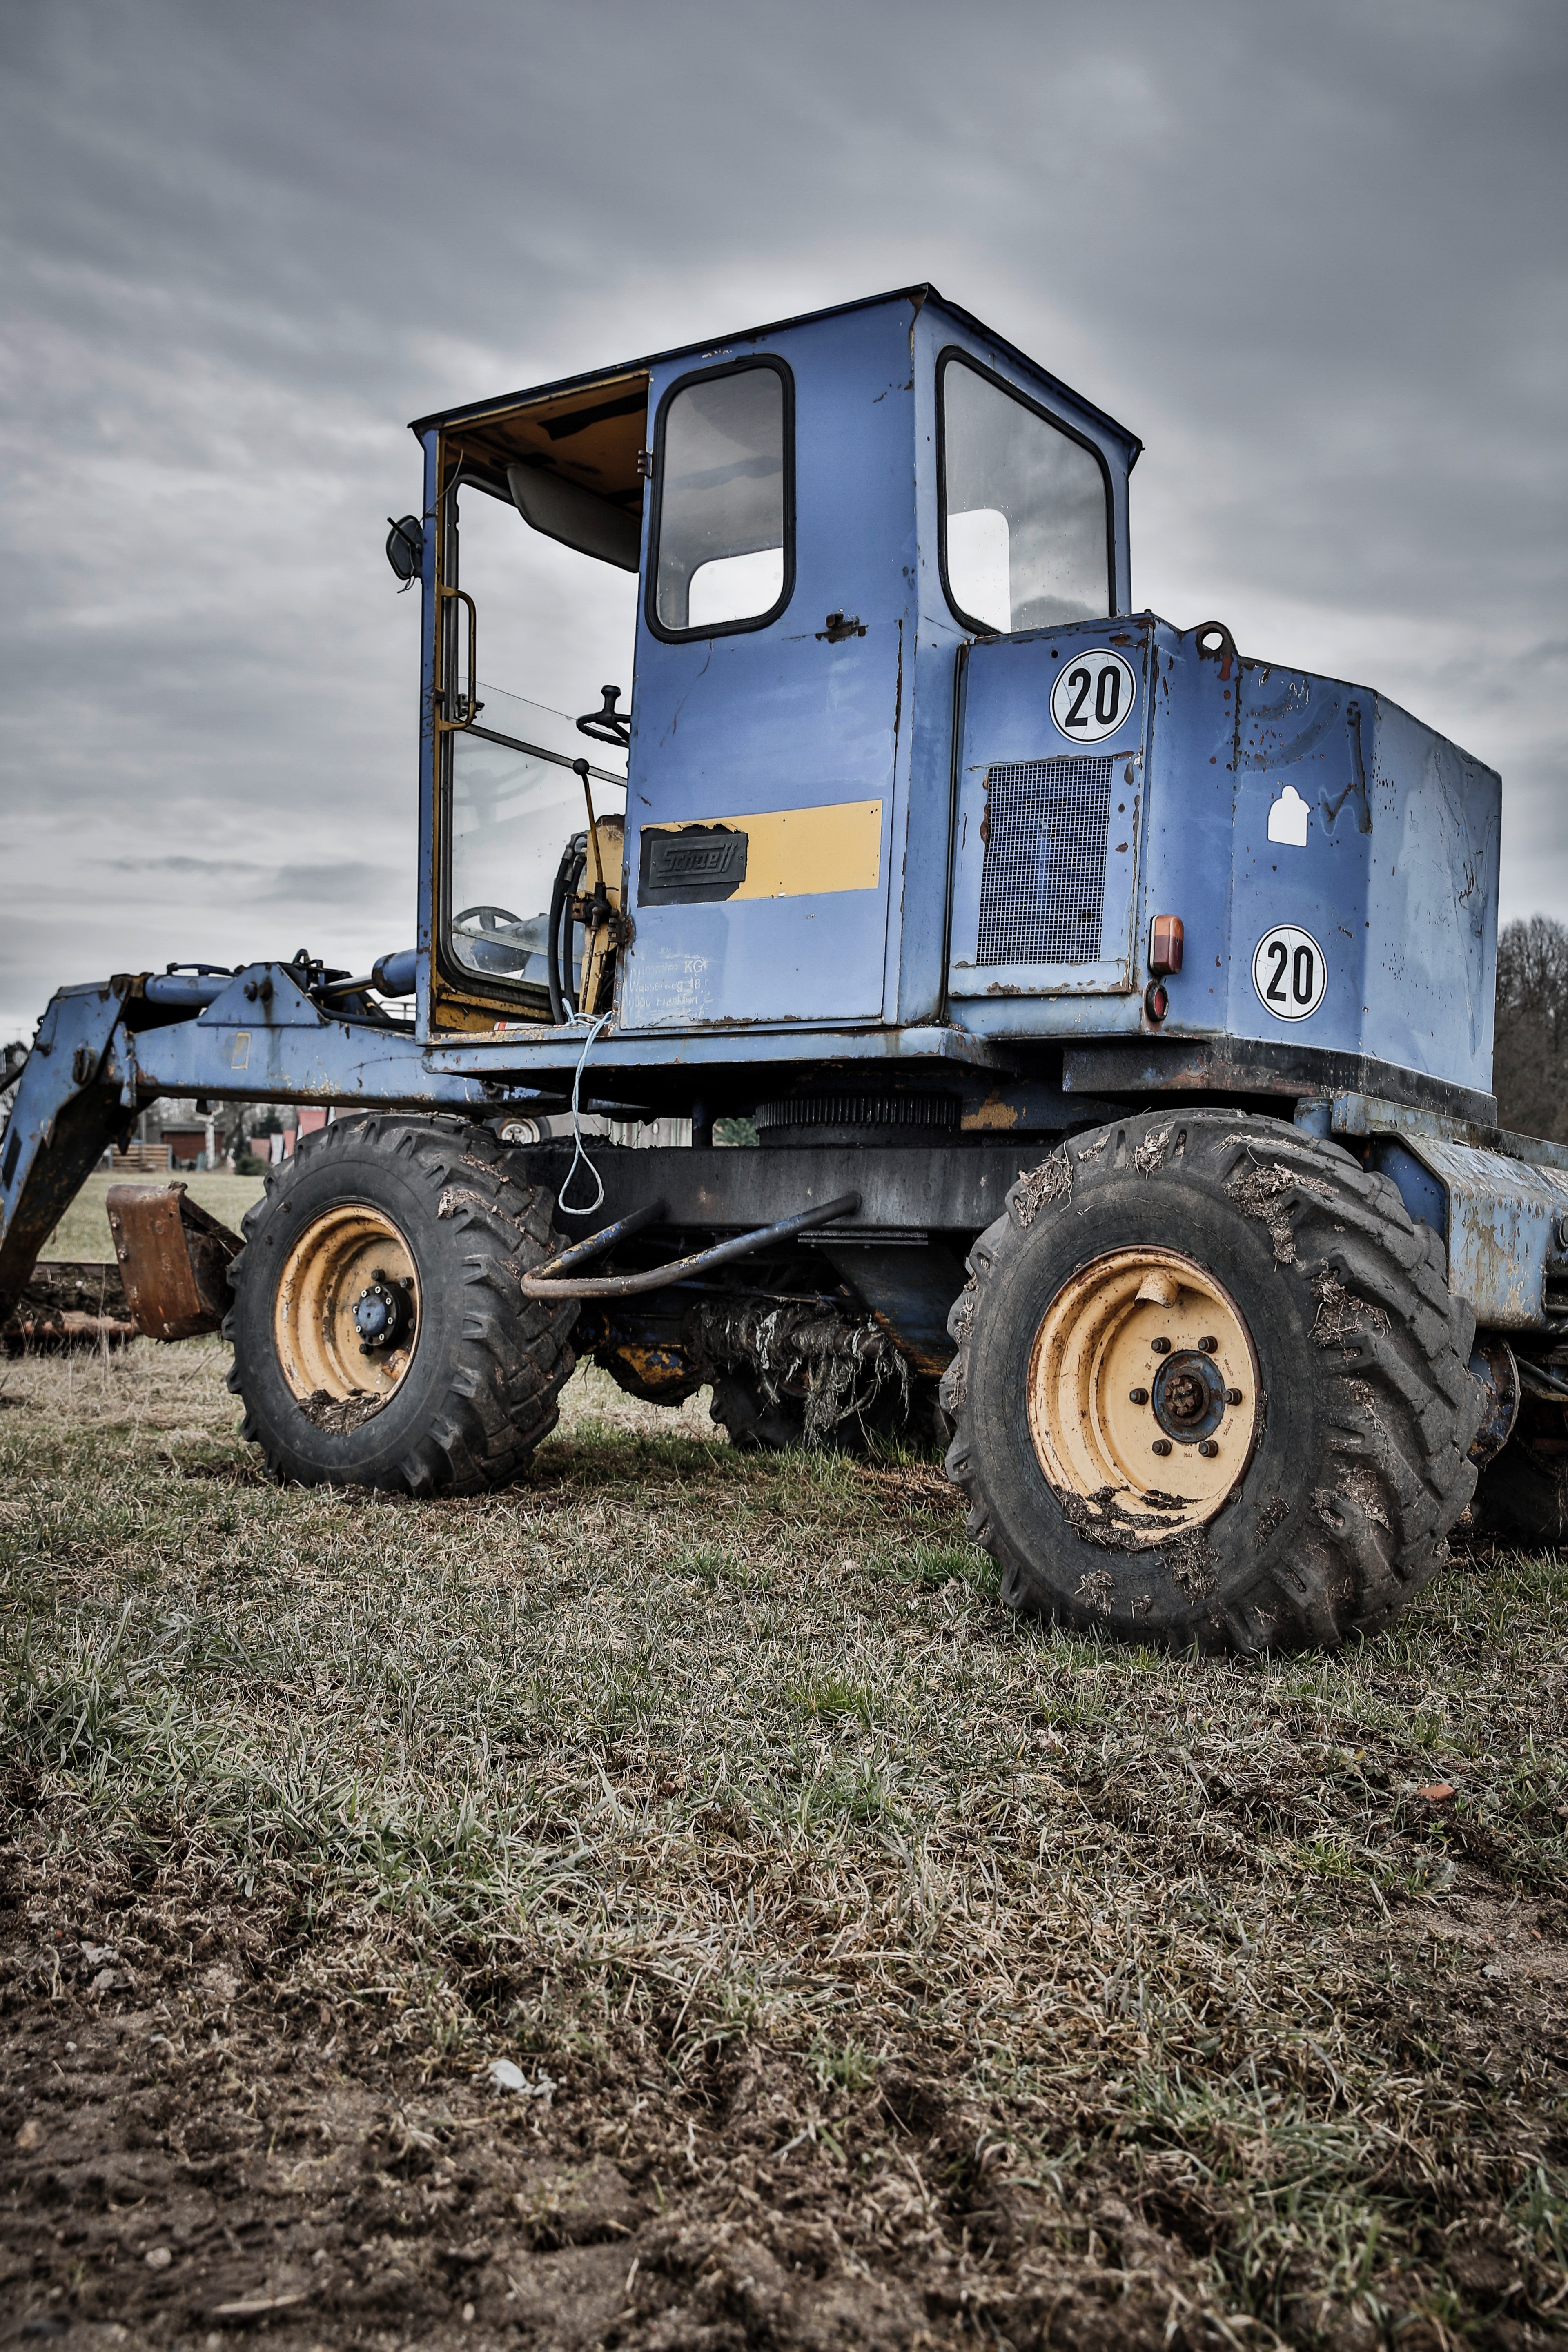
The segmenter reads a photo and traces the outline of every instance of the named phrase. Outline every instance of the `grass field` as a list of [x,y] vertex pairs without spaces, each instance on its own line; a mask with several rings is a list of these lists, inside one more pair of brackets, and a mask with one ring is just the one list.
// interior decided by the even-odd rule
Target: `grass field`
[[1567,2308],[1568,1574],[1558,1561],[1489,1556],[1456,1570],[1392,1636],[1339,1657],[1248,1665],[1100,1648],[1010,1621],[935,1465],[743,1456],[713,1441],[697,1403],[663,1416],[582,1373],[526,1486],[481,1502],[410,1503],[266,1486],[239,1443],[217,1343],[0,1367],[0,1563],[6,1615],[1,2110],[4,2340],[54,2315],[83,2343],[214,2345],[251,2326],[279,2346],[1522,2346],[1557,2341]]
[[185,1182],[191,1199],[237,1232],[245,1211],[261,1196],[265,1179],[209,1172],[117,1177],[100,1171],[90,1176],[39,1255],[47,1260],[107,1261],[115,1255],[107,1221],[107,1193],[110,1183],[121,1182],[156,1186],[177,1181]]

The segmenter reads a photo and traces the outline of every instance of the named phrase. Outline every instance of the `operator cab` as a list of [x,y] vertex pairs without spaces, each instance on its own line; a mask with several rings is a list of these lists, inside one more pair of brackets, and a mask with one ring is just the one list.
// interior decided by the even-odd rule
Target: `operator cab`
[[[425,594],[426,934],[433,943],[429,1013],[433,1027],[491,1031],[611,1009],[621,1030],[900,1021],[934,1017],[942,996],[949,842],[956,654],[963,642],[1115,614],[1128,604],[1126,480],[1138,443],[929,288],[918,288],[418,422],[427,471],[420,551]],[[505,507],[521,531],[637,579],[632,664],[579,717],[479,682],[517,671],[460,563],[462,529],[485,507],[492,533]]]

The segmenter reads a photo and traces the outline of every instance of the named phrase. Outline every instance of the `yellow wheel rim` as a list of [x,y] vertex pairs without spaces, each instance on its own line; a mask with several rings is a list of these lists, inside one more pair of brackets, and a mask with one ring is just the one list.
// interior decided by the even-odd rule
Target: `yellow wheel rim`
[[1058,1493],[1095,1504],[1131,1548],[1149,1547],[1212,1518],[1237,1486],[1252,1455],[1258,1424],[1258,1373],[1249,1334],[1234,1300],[1209,1272],[1174,1251],[1138,1247],[1109,1254],[1079,1270],[1058,1293],[1039,1326],[1029,1365],[1027,1402],[1031,1434],[1042,1469]]
[[[355,1203],[337,1207],[314,1219],[294,1244],[284,1264],[275,1303],[274,1331],[279,1361],[293,1394],[304,1403],[323,1394],[335,1402],[360,1399],[385,1402],[405,1375],[417,1343],[420,1310],[416,1269],[405,1238],[391,1219],[374,1208]],[[367,1351],[355,1313],[368,1297],[386,1324],[384,1339]]]

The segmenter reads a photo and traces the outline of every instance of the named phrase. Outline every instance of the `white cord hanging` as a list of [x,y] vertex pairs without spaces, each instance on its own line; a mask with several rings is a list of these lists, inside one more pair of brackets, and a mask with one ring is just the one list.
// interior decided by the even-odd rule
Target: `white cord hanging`
[[[593,1215],[605,1202],[605,1189],[600,1174],[584,1149],[581,1129],[580,1092],[582,1077],[591,1047],[612,1015],[608,1009],[595,1019],[588,1029],[574,1078],[572,1107],[574,1154],[556,1202],[560,1214],[578,1218]],[[580,1161],[588,1171],[596,1186],[596,1198],[581,1208],[568,1205],[565,1196]],[[580,1013],[571,1016],[574,1024],[585,1017]]]

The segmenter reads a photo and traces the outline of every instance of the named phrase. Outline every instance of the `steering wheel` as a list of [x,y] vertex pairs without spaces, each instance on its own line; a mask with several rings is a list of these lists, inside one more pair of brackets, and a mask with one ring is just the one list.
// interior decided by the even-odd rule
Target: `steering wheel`
[[472,921],[483,931],[498,931],[503,927],[519,927],[521,919],[515,913],[495,905],[480,904],[464,909],[452,919],[454,930]]
[[[479,972],[515,973],[525,969],[530,950],[498,935],[510,926],[514,931],[521,927],[521,919],[509,909],[490,904],[479,904],[463,910],[452,919],[453,937],[466,961]],[[477,928],[465,931],[464,927],[470,925]]]

